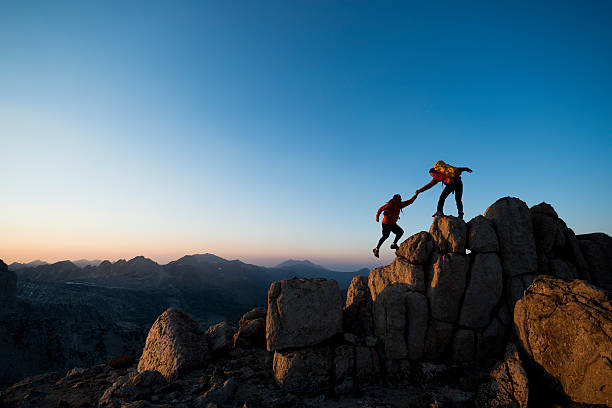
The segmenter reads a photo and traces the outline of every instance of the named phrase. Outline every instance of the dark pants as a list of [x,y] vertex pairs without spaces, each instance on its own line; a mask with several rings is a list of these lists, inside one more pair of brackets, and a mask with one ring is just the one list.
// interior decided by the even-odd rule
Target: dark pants
[[383,243],[389,236],[391,232],[395,233],[396,235],[395,240],[394,238],[394,243],[397,243],[399,239],[400,239],[404,232],[402,228],[397,225],[397,223],[391,224],[382,223],[382,236],[378,243],[377,248],[381,248],[380,247]]
[[438,212],[442,213],[445,200],[452,191],[455,195],[455,199],[458,211],[458,215],[462,216],[463,214],[462,194],[463,190],[463,186],[461,178],[457,177],[454,181],[447,185],[445,187],[440,196],[437,207]]

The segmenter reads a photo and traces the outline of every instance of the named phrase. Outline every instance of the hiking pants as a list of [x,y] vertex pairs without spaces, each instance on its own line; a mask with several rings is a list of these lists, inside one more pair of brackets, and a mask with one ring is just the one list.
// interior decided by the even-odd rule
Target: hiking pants
[[455,199],[458,211],[458,215],[463,216],[463,207],[462,200],[463,186],[462,182],[461,177],[457,177],[454,181],[447,185],[445,187],[440,196],[437,207],[438,212],[442,213],[445,200],[452,191],[455,195]]
[[402,236],[404,232],[402,228],[397,225],[397,223],[391,224],[382,223],[382,236],[379,241],[377,247],[378,249],[382,245],[384,241],[388,238],[391,232],[395,233],[396,235],[395,240],[394,238],[394,243],[397,243],[401,236]]

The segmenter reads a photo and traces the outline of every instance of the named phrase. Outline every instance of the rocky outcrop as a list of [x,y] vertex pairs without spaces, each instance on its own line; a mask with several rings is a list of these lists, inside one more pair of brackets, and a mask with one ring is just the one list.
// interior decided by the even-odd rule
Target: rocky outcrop
[[8,304],[13,303],[16,294],[17,286],[17,280],[15,272],[9,270],[7,265],[0,259],[0,306]]
[[368,278],[363,276],[355,276],[350,285],[347,292],[347,298],[343,312],[344,332],[353,334],[359,337],[363,337],[372,336],[374,332],[373,327],[372,300],[368,284]]
[[517,302],[514,312],[514,321],[519,334],[522,346],[546,378],[560,387],[564,393],[574,401],[589,404],[612,404],[612,315],[612,305],[607,293],[583,281],[577,280],[569,282],[553,277],[541,276],[536,278],[522,299]]
[[399,248],[396,252],[397,256],[406,259],[413,264],[423,264],[429,261],[429,259],[434,249],[435,244],[431,235],[425,231],[421,231],[402,242]]
[[458,324],[472,328],[482,328],[489,324],[492,314],[494,308],[498,305],[502,295],[503,285],[503,273],[501,263],[497,254],[493,253],[476,253],[473,258],[469,282],[466,290]]
[[329,279],[302,279],[294,278],[273,283],[270,287],[268,294],[268,308],[266,325],[266,335],[267,349],[270,351],[315,345],[342,332],[343,323],[342,318],[342,311],[343,301],[336,281]]
[[490,380],[481,385],[478,389],[475,399],[475,406],[481,408],[527,408],[529,399],[529,383],[526,372],[517,351],[516,347],[513,343],[509,343],[506,349],[505,359],[495,365],[490,374]]
[[421,292],[425,292],[425,274],[423,265],[410,263],[406,258],[401,257],[397,257],[391,264],[384,267],[372,269],[368,277],[368,284],[372,298],[374,299],[387,287],[393,284],[405,284],[411,290]]
[[167,384],[166,379],[157,371],[147,370],[139,373],[133,372],[122,377],[116,381],[103,394],[98,403],[98,407],[103,408],[111,408],[121,404],[122,401],[135,401],[142,400],[148,397],[153,393]]
[[199,324],[183,311],[169,307],[156,321],[149,332],[138,366],[138,371],[157,370],[167,379],[174,379],[185,372],[203,365],[209,359],[209,351],[206,336]]
[[456,322],[460,309],[462,297],[464,291],[469,264],[469,258],[465,255],[450,253],[438,255],[433,263],[429,283],[427,289],[427,297],[429,300],[431,311],[431,316],[437,320],[451,323]]
[[467,231],[467,226],[463,220],[452,216],[443,216],[441,217],[435,217],[430,229],[430,233],[438,247],[440,252],[445,253],[451,252],[456,253],[465,254]]
[[538,257],[538,273],[547,274],[569,280],[578,278],[583,279],[591,279],[588,265],[582,253],[579,241],[571,229],[567,227],[564,221],[560,219],[552,206],[543,202],[530,208],[534,235]]
[[480,253],[499,252],[499,245],[498,240],[492,221],[481,215],[479,215],[468,222],[467,227],[468,231],[467,238],[467,248],[473,252]]
[[511,277],[518,276],[525,274],[534,274],[537,270],[537,256],[532,223],[530,213],[526,204],[517,198],[505,197],[497,201],[486,210],[484,217],[492,221],[499,241],[501,259],[504,270],[504,274]]
[[606,287],[612,291],[612,237],[603,233],[593,233],[591,234],[585,234],[577,236],[580,248],[587,263],[589,272],[592,280],[595,284]]

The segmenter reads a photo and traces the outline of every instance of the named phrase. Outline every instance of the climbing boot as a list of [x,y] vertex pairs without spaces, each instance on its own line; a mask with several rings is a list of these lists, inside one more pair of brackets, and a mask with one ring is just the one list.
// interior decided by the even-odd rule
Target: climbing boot
[[378,248],[374,248],[373,251],[374,256],[378,258],[379,258],[379,250]]
[[397,243],[392,243],[390,247],[391,249],[395,249],[395,250],[399,249],[399,245],[398,247]]

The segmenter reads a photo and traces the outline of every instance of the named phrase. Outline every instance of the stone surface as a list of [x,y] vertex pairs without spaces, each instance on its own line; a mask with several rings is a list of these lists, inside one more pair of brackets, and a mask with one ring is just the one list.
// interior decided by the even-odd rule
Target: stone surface
[[266,318],[267,312],[265,307],[258,307],[249,311],[243,315],[239,321],[239,328],[241,328],[245,326],[249,321],[261,318]]
[[454,361],[461,362],[472,361],[474,357],[475,341],[475,334],[473,330],[460,329],[455,332],[452,344],[452,360]]
[[465,222],[457,217],[449,216],[443,216],[441,217],[434,217],[434,220],[429,231],[434,241],[442,253],[446,253],[450,252],[463,254],[465,253],[467,233],[467,226]]
[[606,292],[579,280],[568,282],[548,276],[541,276],[536,278],[522,299],[517,302],[514,312],[514,321],[523,347],[529,355],[544,371],[549,380],[554,379],[568,396],[575,402],[591,404],[612,404],[612,321],[612,305]]
[[167,384],[166,380],[158,371],[152,370],[146,370],[138,373],[133,372],[121,377],[116,381],[103,394],[98,402],[99,406],[113,406],[121,401],[128,401],[128,402],[140,400],[145,398],[152,394],[157,389]]
[[407,357],[412,360],[416,360],[420,359],[424,356],[425,346],[425,340],[427,331],[428,323],[429,308],[427,298],[422,294],[415,292],[408,292],[406,295],[406,314],[407,318],[406,329],[406,335]]
[[203,365],[209,357],[209,351],[205,334],[196,321],[183,311],[174,308],[170,308],[157,318],[150,330],[138,366],[138,371],[157,370],[165,377],[169,379],[175,379],[184,372]]
[[448,322],[456,322],[460,311],[461,299],[465,289],[466,277],[469,265],[469,256],[458,254],[451,254],[437,254],[431,272],[426,294],[430,304],[431,316],[438,320]]
[[476,339],[476,357],[480,360],[492,357],[496,357],[502,353],[504,349],[504,343],[506,335],[506,328],[499,318],[494,318],[487,328],[478,332]]
[[374,333],[373,326],[372,299],[368,285],[368,277],[362,276],[354,276],[347,291],[347,298],[343,312],[343,325],[345,333],[351,333],[361,338],[373,335]]
[[430,319],[426,336],[425,351],[425,357],[435,359],[443,357],[452,339],[453,329],[453,325],[449,323],[439,321],[435,319]]
[[376,268],[370,271],[368,278],[368,284],[372,298],[375,300],[382,290],[393,284],[405,284],[412,290],[423,292],[425,291],[425,278],[423,266],[410,263],[405,258],[397,257],[391,264],[381,268]]
[[231,402],[236,391],[238,384],[234,378],[229,378],[221,384],[212,388],[199,397],[195,402],[195,407],[200,408],[204,408],[209,407],[211,403],[222,405]]
[[410,237],[400,244],[399,248],[396,252],[396,256],[402,257],[414,264],[423,264],[429,261],[429,259],[434,249],[435,245],[433,239],[429,233],[425,231],[422,231]]
[[314,347],[302,348],[290,351],[281,351],[277,350],[274,354],[273,366],[274,376],[279,385],[289,392],[314,392],[329,389],[331,380],[330,375],[331,371],[332,357],[331,349],[326,346],[321,347]]
[[[579,274],[577,268],[572,264],[562,259],[553,259],[549,261],[549,270],[550,274],[556,277],[568,280],[579,279]],[[528,287],[528,285],[525,286]]]
[[475,399],[475,406],[481,408],[527,408],[529,399],[529,384],[527,375],[519,356],[515,345],[510,343],[507,348],[505,359],[495,365],[490,374],[490,380],[479,386]]
[[250,348],[253,347],[266,347],[266,318],[261,317],[252,320],[248,320],[238,331],[234,336],[234,341],[233,343],[234,347]]
[[487,326],[492,318],[492,312],[494,308],[498,303],[501,297],[503,288],[503,273],[501,264],[498,255],[494,253],[479,253],[474,256],[474,260],[470,270],[470,280],[466,291],[462,308],[460,313],[459,324],[473,328],[478,328]]
[[505,197],[497,201],[487,209],[484,216],[492,221],[498,237],[500,249],[500,255],[504,272],[504,275],[514,276],[526,273],[536,273],[537,269],[537,256],[532,223],[529,210],[525,203],[517,198]]
[[499,251],[499,243],[492,222],[488,219],[481,215],[480,215],[467,222],[467,247],[470,251],[478,253],[497,252]]
[[581,250],[588,265],[592,280],[596,284],[603,286],[612,287],[612,237],[603,233],[593,233],[591,234],[585,234],[577,236]]
[[317,344],[342,332],[343,322],[343,300],[336,281],[332,279],[301,279],[296,278],[272,283],[268,293],[268,308],[266,326],[266,339],[268,351],[297,347],[302,347]]
[[390,359],[398,359],[407,357],[407,352],[405,336],[406,320],[406,308],[407,286],[402,284],[396,284],[391,286],[387,286],[375,299],[373,308],[374,314],[374,326],[376,335],[384,342],[386,357]]
[[342,382],[346,379],[352,379],[356,376],[360,382],[371,382],[373,378],[376,378],[380,372],[380,364],[378,355],[374,349],[369,347],[357,346],[343,345],[335,349],[334,366],[334,375],[337,382]]
[[221,322],[217,324],[209,327],[206,332],[206,336],[209,348],[212,353],[223,353],[229,351],[233,346],[234,341],[233,339],[236,332],[236,328],[224,322]]

